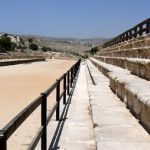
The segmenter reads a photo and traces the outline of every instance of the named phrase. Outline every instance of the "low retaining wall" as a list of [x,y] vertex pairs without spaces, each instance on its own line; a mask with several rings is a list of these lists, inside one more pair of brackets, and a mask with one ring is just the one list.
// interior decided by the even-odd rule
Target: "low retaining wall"
[[136,76],[130,74],[130,72],[124,69],[119,68],[114,66],[103,63],[92,58],[90,58],[90,59],[97,68],[106,76],[110,79],[110,86],[113,92],[117,94],[120,99],[125,103],[132,113],[143,125],[147,130],[150,134],[150,83],[147,81]]
[[45,58],[42,58],[38,59],[33,59],[19,60],[5,61],[0,62],[0,66],[6,66],[20,64],[29,63],[34,62],[45,61]]

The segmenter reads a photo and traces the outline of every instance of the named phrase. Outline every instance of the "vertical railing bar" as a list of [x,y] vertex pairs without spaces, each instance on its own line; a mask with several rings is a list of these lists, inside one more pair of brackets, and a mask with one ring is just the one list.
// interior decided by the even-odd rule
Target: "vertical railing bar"
[[56,93],[56,100],[58,104],[56,110],[56,121],[60,121],[59,120],[60,106],[60,80],[58,78],[57,82]]
[[63,103],[65,106],[66,102],[66,74],[64,74],[63,86],[64,92]]
[[0,150],[7,150],[7,141],[3,132],[4,131],[0,131]]
[[75,78],[75,71],[74,73],[75,69],[75,65],[73,68],[73,82]]
[[70,86],[69,79],[70,81],[69,74],[70,74],[68,70],[67,77],[67,93],[69,96],[70,92]]
[[138,37],[137,36],[137,28],[135,28],[134,31],[134,38]]
[[71,69],[71,80],[70,85],[71,83],[71,87],[72,89],[73,79],[73,66]]
[[130,30],[129,33],[130,33],[129,38],[132,39],[132,30]]
[[143,29],[143,25],[141,24],[139,28],[139,35],[141,36],[143,34],[142,29]]
[[[149,28],[150,26],[150,22],[147,22],[146,24],[146,28]],[[150,33],[150,29],[147,29],[146,34]]]
[[47,148],[47,95],[45,93],[41,93],[42,97],[41,108],[41,124],[43,127],[43,133],[41,139],[41,150],[46,150]]

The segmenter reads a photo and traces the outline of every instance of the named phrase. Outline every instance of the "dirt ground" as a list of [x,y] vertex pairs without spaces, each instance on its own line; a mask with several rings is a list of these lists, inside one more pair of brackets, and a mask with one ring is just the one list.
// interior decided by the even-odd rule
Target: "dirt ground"
[[[55,80],[68,70],[75,61],[67,60],[61,60],[51,59],[53,60],[48,60],[45,62],[37,62],[29,64],[23,64],[11,66],[0,67],[0,122],[0,129],[1,129],[14,117],[24,108],[40,95],[41,92],[43,92],[55,82]],[[40,107],[25,121],[10,138],[8,141],[8,150],[23,150],[27,148],[27,147],[31,142],[36,133],[40,126]],[[48,99],[48,111],[50,111],[55,101],[55,90],[54,92]]]

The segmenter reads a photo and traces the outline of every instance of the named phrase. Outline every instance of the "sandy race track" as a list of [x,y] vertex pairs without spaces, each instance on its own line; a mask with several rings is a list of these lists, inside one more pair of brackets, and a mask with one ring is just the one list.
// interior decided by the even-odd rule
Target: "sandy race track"
[[[0,67],[0,130],[3,127],[15,116],[24,108],[40,95],[40,93],[44,91],[54,83],[57,78],[58,78],[71,67],[71,65],[75,63],[75,61],[65,60],[49,60],[45,62],[39,62],[28,64],[24,64],[12,66]],[[40,108],[38,108],[29,119],[27,119],[12,136],[8,141],[8,150],[22,150],[27,148],[28,144],[30,144],[40,125]],[[54,102],[55,97],[55,93],[49,97],[48,100],[48,110],[50,110]]]

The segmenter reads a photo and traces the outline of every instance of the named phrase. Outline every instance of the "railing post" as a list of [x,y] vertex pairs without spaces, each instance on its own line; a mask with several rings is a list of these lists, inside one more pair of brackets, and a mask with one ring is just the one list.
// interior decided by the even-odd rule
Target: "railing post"
[[67,91],[68,96],[70,93],[70,83],[69,79],[70,81],[69,74],[70,74],[68,70],[67,77],[67,88],[68,86]]
[[125,34],[124,32],[122,41],[124,42],[125,40]]
[[47,97],[45,93],[41,93],[42,97],[41,108],[41,124],[43,127],[43,133],[41,139],[41,150],[46,150],[47,148]]
[[75,64],[73,67],[73,82],[75,78]]
[[137,36],[137,28],[135,28],[134,31],[134,38],[138,37]]
[[80,60],[79,60],[75,67],[75,77],[76,75],[79,67],[80,61]]
[[[150,22],[147,22],[146,24],[146,28],[149,28],[150,27]],[[146,32],[146,34],[150,33],[150,29],[148,29]]]
[[7,150],[7,142],[5,137],[3,131],[0,131],[0,150]]
[[71,68],[71,84],[70,82],[71,86],[72,88],[73,80],[73,68]]
[[133,35],[132,32],[132,28],[129,32],[129,39],[132,39]]
[[65,106],[66,102],[66,74],[64,74],[63,87],[64,92],[63,103]]
[[58,104],[57,103],[56,114],[56,121],[59,121],[59,117],[60,107],[60,80],[57,80],[57,84],[56,93],[56,100]]
[[142,36],[143,32],[142,33],[143,25],[140,25],[139,30],[139,35]]
[[126,42],[128,39],[128,32],[125,33],[126,37]]
[[76,75],[78,70],[79,62],[78,62],[75,67],[75,77]]

